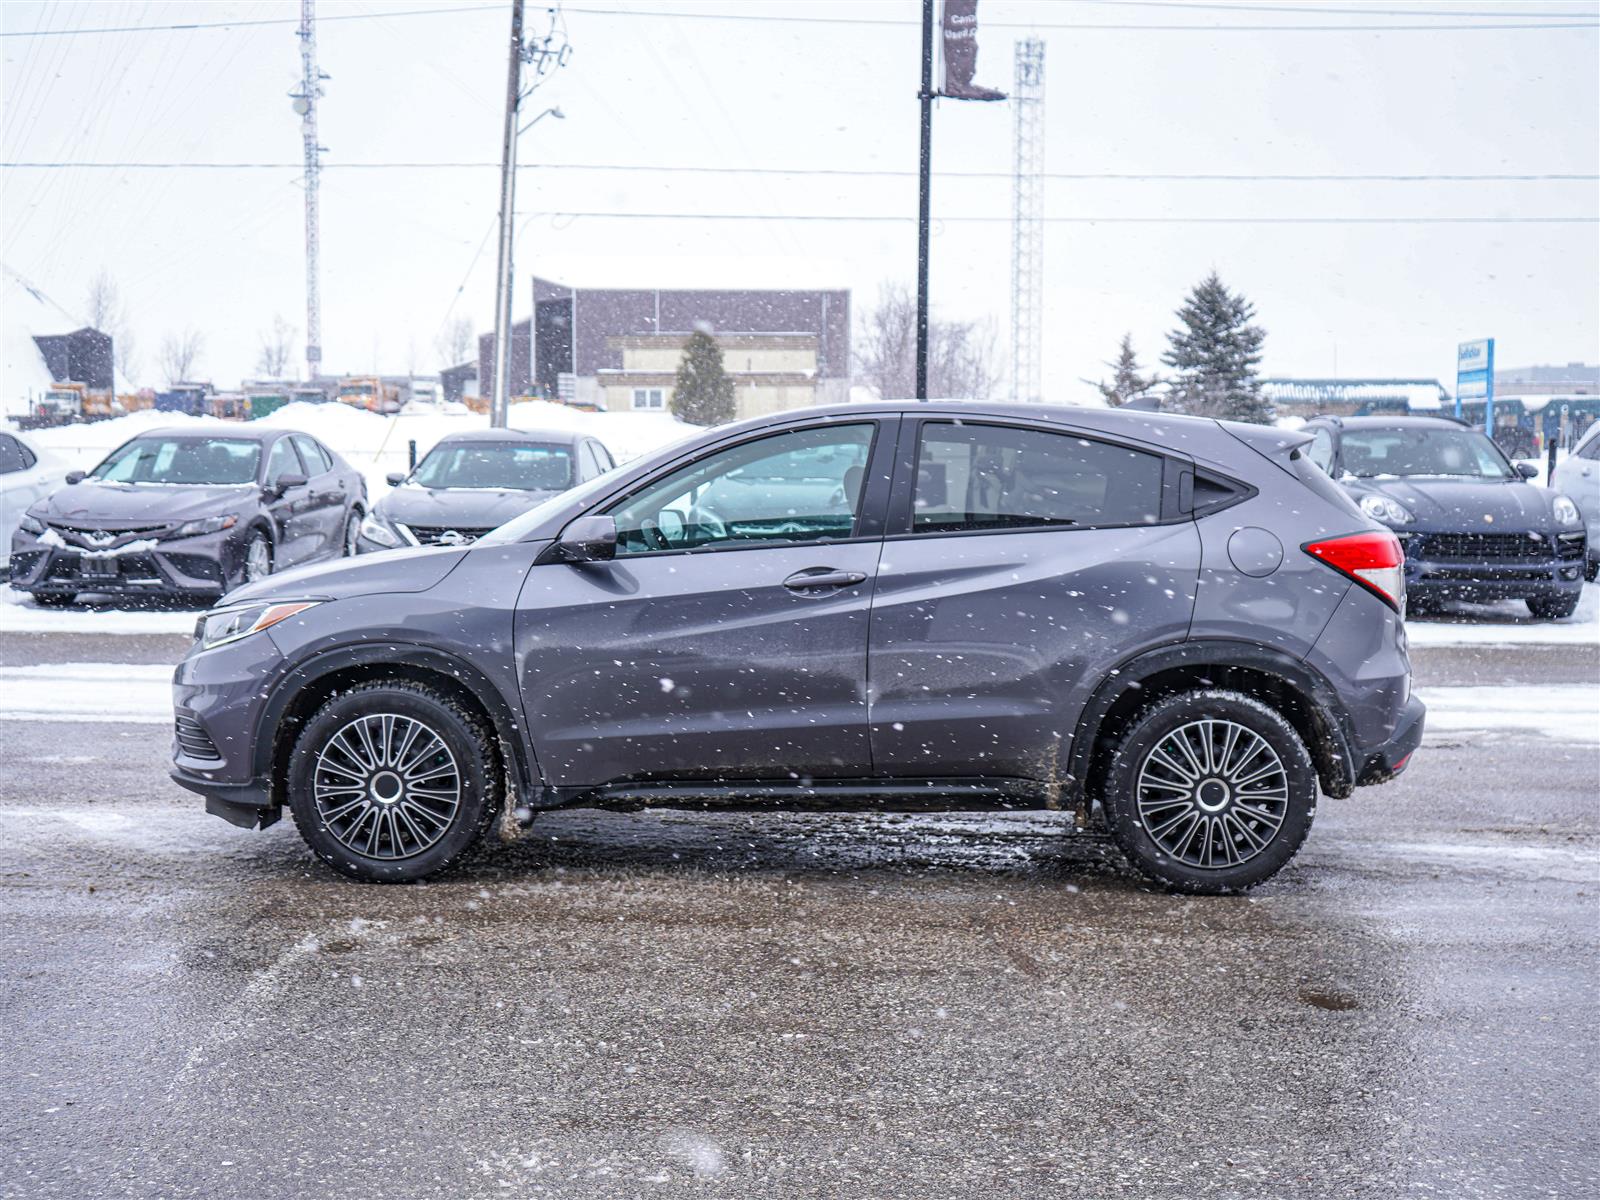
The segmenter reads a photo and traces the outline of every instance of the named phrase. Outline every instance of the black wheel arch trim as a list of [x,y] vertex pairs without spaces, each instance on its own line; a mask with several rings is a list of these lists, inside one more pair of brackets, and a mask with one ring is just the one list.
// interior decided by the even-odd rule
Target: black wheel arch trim
[[279,726],[294,699],[308,687],[331,674],[354,668],[391,666],[422,670],[455,679],[484,707],[515,768],[519,797],[537,796],[542,785],[533,750],[523,733],[521,716],[483,671],[454,655],[428,646],[387,640],[383,643],[327,648],[294,665],[272,687],[266,704],[256,722],[252,768],[257,778],[270,779]]
[[1161,672],[1177,667],[1235,667],[1277,676],[1307,698],[1316,729],[1315,744],[1307,745],[1324,791],[1335,799],[1350,796],[1356,785],[1358,764],[1354,760],[1349,718],[1332,685],[1315,668],[1285,652],[1247,642],[1217,638],[1172,643],[1138,653],[1108,672],[1080,713],[1068,751],[1064,784],[1071,802],[1077,802],[1084,794],[1106,715],[1129,690]]

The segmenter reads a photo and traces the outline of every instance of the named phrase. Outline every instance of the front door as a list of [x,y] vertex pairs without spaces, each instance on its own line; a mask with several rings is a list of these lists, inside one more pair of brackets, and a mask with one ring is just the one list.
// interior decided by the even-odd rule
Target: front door
[[[866,776],[870,773],[865,682],[869,605],[881,542],[882,513],[897,421],[865,419],[803,426],[721,447],[651,480],[604,508],[618,523],[618,556],[605,563],[536,565],[520,595],[515,631],[519,674],[527,720],[545,778],[555,786],[590,786],[614,781],[674,778],[747,780]],[[867,486],[870,469],[881,486]]]
[[[276,572],[305,561],[313,551],[317,543],[309,484],[303,483],[285,489],[267,505],[276,526],[273,567]],[[305,469],[288,437],[281,437],[272,444],[265,474],[267,487],[277,490],[279,481],[288,476],[305,476]]]
[[879,774],[918,777],[982,776],[1059,782],[1074,721],[1093,687],[1131,653],[1186,636],[1193,607],[1200,547],[1193,521],[1163,518],[1163,456],[1040,426],[928,420],[907,427],[873,608],[870,657],[872,754]]

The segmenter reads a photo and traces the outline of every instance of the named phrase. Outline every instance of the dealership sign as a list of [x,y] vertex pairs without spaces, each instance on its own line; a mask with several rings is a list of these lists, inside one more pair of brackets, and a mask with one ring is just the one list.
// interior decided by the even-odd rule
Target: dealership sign
[[1495,341],[1492,337],[1462,343],[1458,345],[1456,385],[1456,415],[1460,415],[1462,400],[1484,401],[1486,405],[1485,424],[1491,419],[1487,410],[1492,407]]

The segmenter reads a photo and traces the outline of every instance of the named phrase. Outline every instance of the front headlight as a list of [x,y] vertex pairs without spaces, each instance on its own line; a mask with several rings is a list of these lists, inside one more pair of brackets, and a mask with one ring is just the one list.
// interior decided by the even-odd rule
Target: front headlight
[[403,540],[398,533],[380,518],[374,515],[368,515],[363,520],[359,530],[361,536],[386,547],[397,547],[403,544]]
[[231,528],[237,523],[237,515],[228,515],[196,519],[186,522],[167,534],[165,538],[174,539],[208,534]]
[[1555,520],[1559,525],[1568,526],[1577,526],[1581,520],[1579,511],[1575,503],[1567,496],[1558,494],[1555,498],[1553,504],[1553,515]]
[[48,527],[43,520],[31,513],[25,513],[19,523],[19,529],[24,532],[35,535],[41,535],[45,533]]
[[1374,493],[1370,493],[1360,497],[1360,507],[1366,515],[1387,524],[1408,524],[1413,518],[1411,513],[1405,507],[1389,497]]
[[200,617],[196,624],[195,636],[204,650],[238,640],[264,630],[321,602],[317,601],[280,602],[249,604],[208,613]]

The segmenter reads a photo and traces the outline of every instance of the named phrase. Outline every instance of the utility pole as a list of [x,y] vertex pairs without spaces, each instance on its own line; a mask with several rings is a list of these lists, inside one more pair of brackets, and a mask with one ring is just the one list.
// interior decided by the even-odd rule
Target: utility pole
[[502,168],[500,194],[498,259],[496,285],[494,343],[494,373],[491,406],[491,426],[502,429],[507,425],[512,339],[512,270],[517,129],[523,55],[523,0],[513,0],[512,7],[507,95],[502,145]]
[[931,190],[931,143],[933,91],[934,0],[923,0],[920,105],[920,138],[915,392],[915,400],[926,402],[928,397],[929,277]]
[[1044,42],[1036,37],[1015,42],[1013,196],[1011,331],[1012,337],[1012,402],[1042,403],[1042,330],[1044,143]]
[[313,380],[319,376],[321,359],[319,235],[319,200],[320,148],[317,131],[316,102],[322,95],[321,81],[329,77],[319,71],[316,60],[315,31],[315,0],[301,0],[301,19],[298,31],[302,64],[302,80],[300,90],[291,94],[294,111],[301,115],[304,156],[306,291],[305,355],[309,378]]

